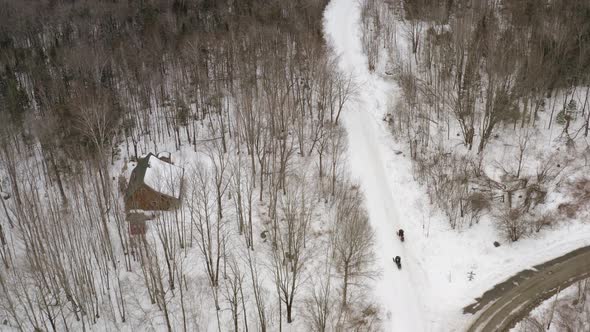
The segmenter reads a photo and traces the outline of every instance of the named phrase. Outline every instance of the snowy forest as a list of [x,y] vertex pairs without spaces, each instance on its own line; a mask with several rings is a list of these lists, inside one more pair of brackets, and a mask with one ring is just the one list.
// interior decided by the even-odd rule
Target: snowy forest
[[[384,120],[389,122],[392,132],[406,142],[414,167],[414,178],[428,187],[432,202],[443,210],[452,228],[468,227],[479,221],[483,214],[491,214],[512,242],[532,231],[536,232],[557,222],[564,216],[571,218],[587,208],[588,170],[590,155],[588,140],[590,117],[590,3],[582,1],[438,1],[416,0],[393,1],[367,0],[363,9],[363,45],[368,55],[368,65],[373,70],[378,66],[399,83],[400,96]],[[565,196],[557,208],[543,206],[547,196],[558,192]]]
[[[397,215],[415,235],[407,248],[416,256],[440,250],[439,243],[458,241],[471,230],[509,252],[526,238],[543,247],[542,233],[561,228],[566,221],[587,218],[590,205],[590,142],[590,2],[559,0],[73,0],[0,0],[0,323],[1,331],[383,331],[404,320],[402,294],[374,295],[389,292],[393,254],[387,240],[396,241],[394,225],[384,224]],[[377,213],[365,178],[386,182],[391,173],[367,166],[375,160],[354,155],[360,149],[352,111],[378,107],[376,126],[383,126],[384,149],[408,162],[408,180],[417,188],[405,197],[424,196],[423,200],[397,203],[400,214]],[[433,281],[416,295],[419,308],[438,305],[431,290],[457,279],[440,262],[423,258],[408,266],[420,282]],[[351,57],[341,50],[343,40],[359,40],[359,53]],[[504,274],[491,274],[469,290],[474,293]],[[440,324],[425,330],[449,330],[446,321],[422,319]],[[456,265],[461,274],[475,268],[467,261]],[[449,286],[449,294],[472,286],[463,283]],[[393,86],[380,95],[374,87]],[[424,310],[439,318],[446,313]]]
[[[0,7],[2,76],[2,168],[3,214],[0,231],[2,266],[0,273],[1,305],[0,322],[17,330],[161,329],[174,330],[276,330],[296,320],[313,329],[325,330],[329,324],[370,326],[373,314],[356,290],[358,281],[371,275],[371,232],[359,193],[341,171],[345,140],[338,118],[353,90],[350,79],[335,72],[322,38],[321,21],[325,1],[158,1],[3,1]],[[127,171],[143,154],[172,151],[175,164],[184,167],[181,208],[168,212],[149,214],[126,209]],[[148,221],[145,234],[129,234],[130,220]]]

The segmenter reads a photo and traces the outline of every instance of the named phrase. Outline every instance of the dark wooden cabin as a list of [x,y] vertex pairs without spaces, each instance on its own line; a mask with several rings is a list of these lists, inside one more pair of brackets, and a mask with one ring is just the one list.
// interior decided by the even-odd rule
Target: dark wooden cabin
[[125,199],[126,210],[131,210],[136,209],[143,210],[170,210],[179,206],[181,197],[183,174],[183,169],[168,163],[159,159],[151,153],[146,156],[139,159],[135,169],[132,171],[127,188]]

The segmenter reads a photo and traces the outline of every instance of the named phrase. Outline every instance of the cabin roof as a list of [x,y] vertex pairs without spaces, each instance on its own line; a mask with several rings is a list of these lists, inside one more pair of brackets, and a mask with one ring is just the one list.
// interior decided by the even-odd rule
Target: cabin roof
[[148,164],[144,176],[144,183],[149,187],[157,192],[167,196],[179,199],[180,197],[181,183],[183,175],[183,169],[161,160],[153,155],[150,155],[148,159]]
[[181,184],[183,175],[183,169],[158,159],[154,154],[150,153],[144,157],[139,159],[137,164],[131,174],[127,190],[126,197],[128,199],[144,184],[156,192],[176,199],[180,199]]

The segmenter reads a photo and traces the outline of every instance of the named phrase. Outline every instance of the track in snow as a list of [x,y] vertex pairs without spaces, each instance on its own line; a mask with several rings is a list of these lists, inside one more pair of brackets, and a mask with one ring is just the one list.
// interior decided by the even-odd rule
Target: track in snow
[[464,308],[464,313],[476,314],[481,309],[485,307],[467,331],[473,332],[478,331],[487,332],[508,330],[528,314],[533,308],[559,291],[580,280],[590,277],[590,246],[575,250],[565,255],[536,266],[532,269],[526,270],[499,284],[487,292],[473,304]]
[[[401,242],[397,239],[395,232],[402,224],[391,192],[396,189],[390,187],[383,157],[380,138],[388,136],[385,128],[378,123],[385,110],[388,98],[392,92],[392,85],[367,70],[367,58],[362,51],[360,19],[360,5],[358,0],[332,0],[326,9],[324,16],[324,29],[327,38],[338,58],[339,70],[345,73],[351,73],[359,89],[357,98],[348,104],[342,116],[343,122],[348,134],[349,162],[353,178],[358,181],[364,192],[370,220],[376,235],[376,245],[377,261],[382,272],[375,286],[375,295],[386,312],[383,324],[384,331],[409,331],[418,332],[423,330],[420,300],[416,287],[421,287],[416,281],[412,272],[420,268],[414,265],[414,259],[406,260],[407,255]],[[402,271],[398,270],[391,259],[397,255],[402,257]]]

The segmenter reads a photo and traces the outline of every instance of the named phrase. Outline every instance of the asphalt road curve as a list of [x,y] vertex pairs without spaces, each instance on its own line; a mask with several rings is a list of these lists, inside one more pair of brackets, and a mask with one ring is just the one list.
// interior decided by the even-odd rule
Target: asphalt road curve
[[468,330],[469,332],[507,331],[528,314],[536,306],[556,293],[559,289],[563,289],[580,280],[590,277],[590,245],[573,251],[565,255],[536,266],[532,269],[525,270],[503,282],[486,292],[472,304],[463,309],[463,313],[475,315],[481,311]]

